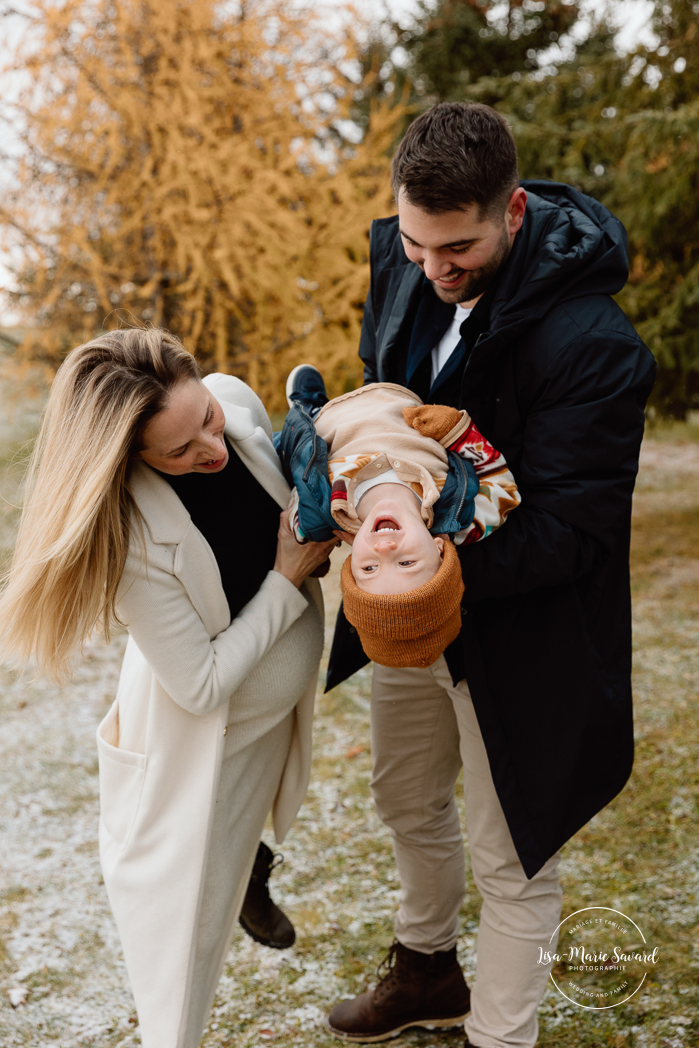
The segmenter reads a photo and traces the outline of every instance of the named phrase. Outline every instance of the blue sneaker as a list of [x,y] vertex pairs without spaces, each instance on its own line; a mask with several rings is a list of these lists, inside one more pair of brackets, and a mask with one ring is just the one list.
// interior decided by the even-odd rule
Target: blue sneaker
[[326,390],[322,375],[317,368],[309,364],[300,364],[291,371],[286,381],[286,399],[290,408],[297,402],[308,411],[313,418],[328,401]]

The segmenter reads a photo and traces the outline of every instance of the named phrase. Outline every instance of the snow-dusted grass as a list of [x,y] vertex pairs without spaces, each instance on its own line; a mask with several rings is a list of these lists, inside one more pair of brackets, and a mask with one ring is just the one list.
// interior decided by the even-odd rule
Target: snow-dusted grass
[[[613,905],[633,917],[662,952],[656,976],[644,986],[644,996],[608,1013],[581,1013],[551,989],[542,1005],[540,1048],[671,1047],[699,1045],[699,956],[697,952],[699,846],[697,800],[699,574],[699,448],[681,430],[647,442],[636,504],[634,567],[638,757],[632,784],[566,847],[563,860],[564,914],[587,905]],[[100,874],[97,852],[97,767],[93,732],[113,696],[124,639],[119,636],[109,648],[96,642],[68,687],[18,681],[10,671],[0,677],[0,1045],[113,1048],[139,1044],[137,1023]],[[388,836],[374,812],[368,786],[370,765],[368,723],[369,670],[328,695],[319,693],[313,780],[306,803],[283,848],[285,863],[273,876],[273,892],[297,925],[297,944],[286,952],[266,950],[237,932],[203,1045],[254,1048],[271,1043],[321,1048],[337,1043],[323,1028],[324,1016],[334,1000],[363,991],[390,942],[398,889]],[[479,898],[469,880],[459,952],[468,979],[474,975]],[[462,1046],[463,1033],[413,1031],[391,1042],[397,1046]],[[337,564],[325,585],[329,632],[337,602]],[[6,505],[0,516],[0,548],[9,548],[14,511]],[[16,472],[3,480],[3,497],[16,501]],[[5,442],[18,439],[16,428],[6,426]]]

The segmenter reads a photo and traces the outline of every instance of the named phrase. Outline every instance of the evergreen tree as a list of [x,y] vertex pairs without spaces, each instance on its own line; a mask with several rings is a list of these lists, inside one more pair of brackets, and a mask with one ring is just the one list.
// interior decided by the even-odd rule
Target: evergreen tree
[[520,153],[522,177],[547,178],[570,183],[608,206],[623,222],[629,235],[630,279],[618,300],[658,359],[659,373],[651,404],[665,415],[681,418],[699,403],[699,81],[699,41],[696,0],[658,0],[652,21],[658,43],[622,56],[616,51],[612,32],[602,24],[578,50],[574,59],[546,76],[481,80],[470,96],[490,103],[510,118]]
[[457,100],[463,98],[466,88],[484,76],[501,77],[536,69],[539,55],[568,32],[579,16],[578,3],[562,3],[557,0],[419,0],[414,26],[397,33],[398,42],[409,58],[408,67],[417,97]]
[[[423,107],[435,101],[468,98],[492,105],[510,120],[519,149],[521,177],[566,182],[601,201],[622,220],[629,234],[630,280],[618,299],[658,359],[659,374],[651,403],[663,413],[680,418],[699,405],[699,39],[697,0],[656,0],[652,23],[657,42],[622,55],[615,47],[614,32],[602,21],[565,62],[524,71],[520,41],[501,39],[502,48],[512,47],[510,62],[500,58],[496,71],[484,72],[474,57],[481,45],[478,2],[463,4],[464,33],[443,37],[452,50],[444,54],[444,80],[430,76]],[[429,14],[411,32],[412,55],[429,55],[437,31]],[[418,56],[411,66],[417,78],[428,73]],[[542,13],[543,3],[522,3],[522,11]],[[464,69],[463,86],[458,90],[459,68]]]

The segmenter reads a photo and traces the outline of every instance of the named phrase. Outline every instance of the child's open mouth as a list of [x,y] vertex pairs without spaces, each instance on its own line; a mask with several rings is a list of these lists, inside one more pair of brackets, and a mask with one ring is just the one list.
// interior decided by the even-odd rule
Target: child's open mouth
[[400,524],[391,517],[383,516],[376,519],[371,533],[378,533],[391,531],[392,532],[401,530]]

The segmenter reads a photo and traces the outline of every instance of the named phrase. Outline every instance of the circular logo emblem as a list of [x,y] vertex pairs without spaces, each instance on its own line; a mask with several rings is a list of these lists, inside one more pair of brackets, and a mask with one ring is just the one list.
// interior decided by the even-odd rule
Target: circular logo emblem
[[538,963],[553,965],[550,977],[559,993],[573,1004],[589,1010],[603,1010],[623,1004],[639,990],[649,973],[658,962],[658,948],[650,946],[637,924],[618,910],[606,907],[589,907],[575,912],[562,921],[551,937],[549,951],[540,949]]

